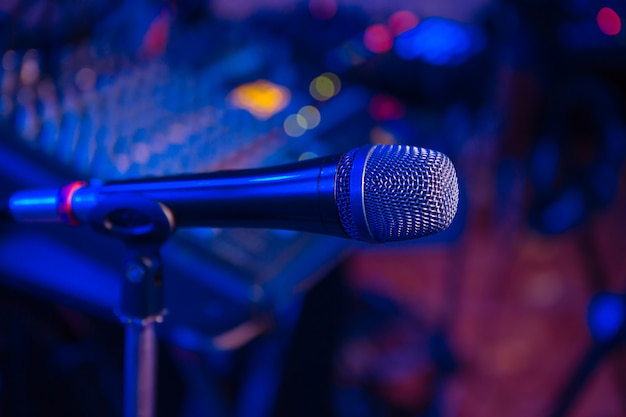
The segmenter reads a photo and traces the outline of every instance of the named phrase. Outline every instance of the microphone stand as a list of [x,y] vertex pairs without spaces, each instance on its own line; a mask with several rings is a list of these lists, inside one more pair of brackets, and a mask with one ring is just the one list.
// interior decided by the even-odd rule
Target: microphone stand
[[159,243],[154,249],[141,245],[127,244],[131,255],[127,261],[121,288],[121,303],[118,313],[120,319],[125,326],[124,381],[124,417],[153,417],[155,413],[155,400],[157,369],[156,363],[157,357],[157,345],[155,329],[155,324],[161,322],[165,313],[163,298],[162,273],[162,266],[158,250]]
[[101,233],[121,239],[125,242],[128,254],[122,279],[121,292],[121,302],[117,313],[125,327],[124,402],[124,417],[155,417],[155,407],[157,368],[157,347],[155,324],[161,322],[165,314],[162,278],[162,263],[159,251],[162,245],[173,232],[173,218],[167,208],[159,203],[133,194],[117,194],[102,199],[90,215],[88,222],[93,229]]

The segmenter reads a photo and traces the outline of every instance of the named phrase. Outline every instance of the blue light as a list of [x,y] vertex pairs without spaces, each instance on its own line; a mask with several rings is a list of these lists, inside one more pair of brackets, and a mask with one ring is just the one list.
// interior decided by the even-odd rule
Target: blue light
[[591,301],[588,312],[588,323],[590,331],[596,341],[604,342],[613,339],[619,332],[623,326],[626,311],[623,297],[619,294],[604,292],[596,295]]
[[463,62],[472,55],[483,49],[485,45],[485,36],[478,28],[447,19],[432,17],[424,21],[416,27],[401,34],[396,38],[395,47],[396,53],[401,57],[408,60],[413,59],[420,59],[430,64],[438,66],[447,65],[457,65]]
[[251,179],[250,182],[275,182],[288,180],[292,179],[296,177],[296,175],[291,174],[288,174],[284,175],[279,175],[264,177],[260,177]]
[[45,196],[37,196],[33,195],[33,197],[27,198],[16,198],[11,201],[11,206],[15,208],[26,207],[33,207],[38,208],[42,206],[52,206],[56,207],[58,204],[58,200],[55,195]]

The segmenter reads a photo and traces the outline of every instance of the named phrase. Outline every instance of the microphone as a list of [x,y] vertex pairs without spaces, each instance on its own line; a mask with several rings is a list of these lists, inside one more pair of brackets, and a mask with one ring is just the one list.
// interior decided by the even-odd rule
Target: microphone
[[280,229],[318,233],[374,243],[411,240],[439,232],[449,227],[456,213],[459,193],[456,172],[450,159],[440,152],[412,146],[394,145],[370,145],[350,150],[344,154],[312,159],[285,165],[263,168],[105,182],[88,184],[79,181],[55,190],[20,191],[11,196],[3,217],[19,222],[58,222],[72,225],[86,223],[106,232],[128,236],[141,236],[155,227],[154,211],[165,214],[169,228],[188,227],[235,227]]

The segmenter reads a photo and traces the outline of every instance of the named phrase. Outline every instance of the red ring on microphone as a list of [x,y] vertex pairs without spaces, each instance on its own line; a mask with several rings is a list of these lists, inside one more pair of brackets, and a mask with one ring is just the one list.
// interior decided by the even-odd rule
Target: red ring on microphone
[[79,189],[87,185],[87,183],[83,181],[76,181],[62,187],[60,191],[59,199],[58,212],[59,217],[61,221],[67,224],[72,226],[79,225],[80,221],[74,217],[72,210],[72,197],[75,192]]

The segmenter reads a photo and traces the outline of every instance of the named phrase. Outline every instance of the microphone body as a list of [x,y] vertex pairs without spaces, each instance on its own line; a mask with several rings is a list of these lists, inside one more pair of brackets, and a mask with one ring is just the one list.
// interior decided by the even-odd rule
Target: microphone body
[[334,203],[334,179],[338,162],[336,158],[328,157],[275,167],[234,171],[224,171],[194,175],[177,176],[161,179],[148,179],[131,181],[109,182],[96,189],[85,187],[77,190],[72,200],[75,213],[81,219],[87,219],[90,212],[100,199],[119,194],[138,194],[148,199],[162,203],[171,211],[176,227],[214,227],[271,228],[315,232],[340,236],[344,236]]
[[275,167],[108,182],[97,184],[72,183],[60,190],[22,191],[14,194],[9,201],[10,216],[15,220],[26,222],[39,221],[75,224],[98,222],[101,229],[136,235],[150,229],[153,219],[145,211],[147,201],[156,204],[166,213],[170,227],[218,227],[271,228],[318,233],[372,242],[413,239],[445,229],[454,217],[458,196],[456,173],[449,159],[439,152],[413,147],[397,146],[370,146],[354,149],[342,155],[323,157]]

